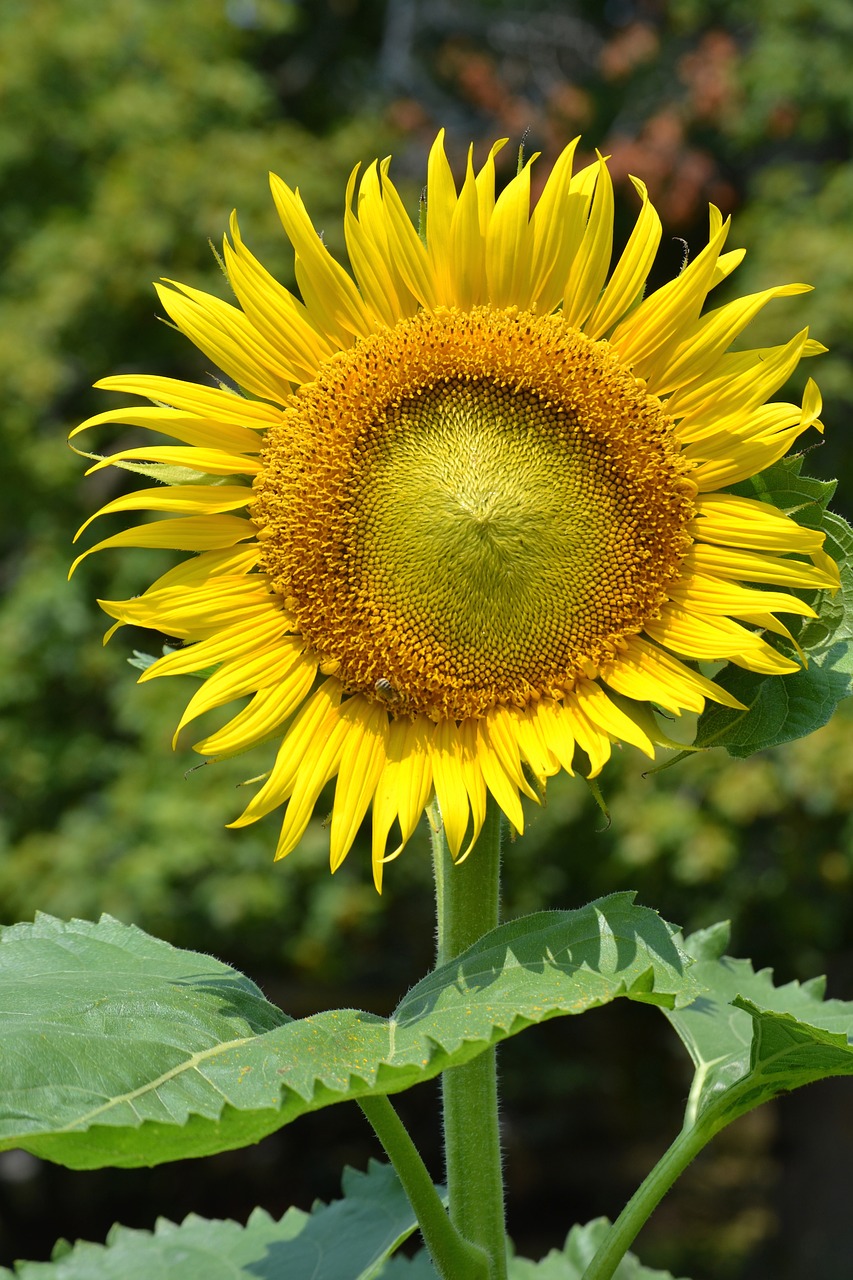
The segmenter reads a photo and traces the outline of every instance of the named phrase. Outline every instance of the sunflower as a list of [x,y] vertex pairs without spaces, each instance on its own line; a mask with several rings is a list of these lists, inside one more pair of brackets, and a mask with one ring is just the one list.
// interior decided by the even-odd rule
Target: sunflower
[[272,196],[294,251],[298,297],[276,281],[244,245],[234,216],[223,260],[238,306],[178,283],[157,289],[168,316],[229,380],[206,387],[158,376],[110,376],[96,385],[152,400],[153,405],[99,413],[77,429],[118,422],[159,433],[177,443],[126,449],[101,462],[185,468],[188,480],[117,497],[96,514],[145,510],[166,516],[106,538],[91,548],[158,547],[193,553],[133,600],[100,602],[116,623],[148,626],[186,643],[155,662],[140,678],[205,673],[177,728],[214,708],[249,697],[232,719],[195,745],[208,758],[228,757],[271,739],[279,745],[272,767],[235,826],[247,824],[286,804],[276,857],[296,847],[325,785],[337,777],[329,837],[332,870],[343,861],[371,805],[374,879],[405,844],[434,796],[454,859],[470,851],[483,826],[488,791],[518,831],[525,825],[521,795],[537,800],[548,777],[577,765],[595,776],[621,741],[652,755],[662,737],[653,710],[701,712],[706,700],[740,706],[695,664],[733,662],[752,671],[781,676],[799,668],[765,636],[791,636],[777,614],[814,615],[790,589],[834,588],[838,570],[822,549],[823,537],[768,504],[733,494],[730,488],[777,461],[810,425],[821,429],[819,393],[810,379],[801,405],[768,401],[803,358],[823,349],[803,331],[778,348],[728,350],[767,301],[805,291],[797,284],[767,289],[702,313],[707,296],[741,262],[742,251],[723,252],[729,225],[712,206],[708,244],[675,278],[644,297],[662,228],[642,182],[633,179],[641,207],[626,247],[611,270],[614,189],[603,158],[573,174],[574,143],[558,157],[531,212],[531,159],[496,196],[495,145],[477,172],[471,154],[458,192],[439,133],[428,162],[425,234],[416,231],[382,161],[349,178],[344,215],[349,272],[326,250],[297,191],[272,176]]

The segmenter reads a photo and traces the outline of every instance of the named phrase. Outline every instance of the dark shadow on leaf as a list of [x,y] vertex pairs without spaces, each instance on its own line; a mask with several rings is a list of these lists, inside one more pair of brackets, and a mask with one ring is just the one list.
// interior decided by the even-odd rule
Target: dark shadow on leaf
[[444,992],[451,989],[455,994],[480,993],[511,980],[511,970],[519,968],[548,980],[559,974],[576,988],[578,1010],[610,999],[622,989],[634,987],[650,969],[663,984],[661,990],[667,991],[667,977],[682,975],[686,964],[673,939],[673,931],[651,910],[633,905],[633,894],[615,894],[574,911],[543,912],[501,925],[452,963],[441,968],[418,983],[399,1005],[394,1017],[400,1025],[410,1025],[437,1007]]
[[255,1034],[264,1034],[293,1020],[276,1006],[267,1001],[258,988],[249,979],[238,973],[224,973],[220,978],[207,974],[197,977],[189,976],[169,980],[169,985],[207,996],[214,996],[220,1002],[215,1012],[226,1018],[235,1018],[247,1023]]

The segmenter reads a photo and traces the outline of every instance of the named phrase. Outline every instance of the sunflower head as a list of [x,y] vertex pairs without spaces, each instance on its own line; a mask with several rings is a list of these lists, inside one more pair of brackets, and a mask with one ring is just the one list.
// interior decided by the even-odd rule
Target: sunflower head
[[417,233],[382,162],[350,177],[344,213],[349,272],[328,252],[297,193],[273,177],[273,196],[294,251],[298,296],[273,279],[245,247],[234,218],[224,257],[238,306],[181,285],[160,288],[160,297],[171,318],[234,384],[205,387],[157,377],[110,377],[98,385],[149,398],[155,405],[100,414],[77,429],[117,421],[153,430],[175,443],[125,450],[106,461],[201,472],[208,482],[157,487],[114,500],[98,513],[144,509],[165,517],[108,538],[94,547],[154,546],[194,552],[134,600],[100,602],[117,623],[149,626],[186,641],[141,677],[213,670],[192,697],[179,726],[238,697],[249,702],[195,748],[209,757],[229,756],[272,738],[276,759],[236,826],[286,804],[277,857],[296,847],[323,787],[337,777],[330,836],[332,869],[341,863],[372,806],[374,874],[401,850],[434,794],[454,857],[470,850],[482,826],[489,791],[517,830],[523,830],[522,793],[536,800],[548,777],[577,763],[594,775],[622,740],[652,755],[661,736],[652,711],[701,711],[706,698],[740,706],[696,664],[732,662],[751,671],[784,676],[799,664],[768,641],[767,632],[792,639],[777,614],[813,615],[792,588],[834,588],[839,578],[818,533],[731,487],[776,462],[820,413],[819,393],[809,380],[802,405],[769,401],[801,359],[822,349],[802,332],[778,348],[730,352],[730,346],[766,302],[806,288],[784,285],[707,310],[706,298],[743,257],[723,250],[729,226],[712,207],[708,245],[674,279],[643,297],[662,227],[640,181],[637,225],[612,266],[613,186],[602,159],[573,172],[574,143],[557,158],[531,211],[531,160],[497,196],[493,148],[478,172],[472,154],[457,188],[439,135],[428,160],[426,236]]

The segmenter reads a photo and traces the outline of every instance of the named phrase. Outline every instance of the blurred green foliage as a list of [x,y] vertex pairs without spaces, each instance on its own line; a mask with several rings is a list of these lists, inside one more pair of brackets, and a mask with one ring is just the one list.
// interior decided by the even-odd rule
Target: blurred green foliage
[[[296,857],[274,869],[267,864],[275,820],[236,835],[221,829],[241,804],[234,787],[263,763],[232,762],[183,775],[197,760],[168,754],[168,735],[186,695],[168,682],[136,691],[122,657],[153,638],[123,634],[104,652],[93,595],[125,596],[151,580],[161,558],[151,553],[96,557],[66,586],[69,535],[82,516],[129,480],[106,472],[85,481],[64,436],[78,418],[118,401],[87,389],[95,377],[124,368],[208,379],[204,360],[157,318],[149,281],[162,273],[228,294],[206,241],[219,239],[235,202],[254,250],[286,281],[293,266],[264,185],[268,166],[299,183],[329,243],[340,251],[340,203],[349,165],[393,148],[413,205],[426,144],[444,113],[453,146],[527,128],[548,159],[580,125],[610,153],[615,173],[642,172],[678,234],[701,237],[708,197],[739,211],[733,239],[750,247],[737,289],[798,277],[821,285],[807,301],[816,331],[833,349],[818,372],[830,396],[829,429],[853,401],[847,307],[851,107],[849,78],[835,73],[851,17],[846,3],[657,3],[576,4],[556,12],[535,1],[469,4],[460,14],[368,0],[300,6],[279,0],[185,3],[113,0],[95,9],[76,0],[45,0],[34,10],[22,0],[0,11],[5,90],[0,156],[4,195],[3,293],[0,299],[0,380],[4,386],[2,500],[4,515],[0,686],[3,801],[0,899],[5,919],[43,908],[65,914],[112,910],[186,944],[216,936],[244,962],[294,960],[326,975],[341,970],[351,930],[369,939],[387,917],[369,891],[362,849],[332,884],[317,874],[325,838],[317,822]],[[804,745],[743,765],[715,755],[693,759],[641,786],[628,764],[604,775],[613,828],[595,839],[594,869],[563,855],[569,828],[594,830],[597,811],[580,782],[554,783],[547,811],[510,855],[508,894],[514,895],[512,865],[541,867],[519,890],[519,905],[583,896],[632,878],[667,898],[691,927],[709,914],[748,914],[757,892],[754,875],[739,874],[784,809],[800,805],[808,823],[810,796],[784,783]],[[837,822],[818,880],[830,897],[843,886],[850,854],[843,787],[820,809],[823,823]],[[755,817],[716,805],[754,767],[775,778],[772,801]],[[421,846],[389,870],[387,893],[426,897],[430,883]],[[795,896],[790,922],[807,964],[817,964],[827,939]],[[788,302],[755,325],[758,341],[779,340],[801,317]],[[785,885],[804,868],[778,864],[767,875]],[[844,768],[842,749],[827,752],[825,778]],[[814,741],[843,740],[843,728],[831,726]]]
[[[308,982],[362,983],[357,1002],[383,1009],[431,962],[431,879],[424,833],[388,871],[384,899],[374,894],[363,839],[334,879],[326,873],[327,834],[317,817],[294,856],[273,867],[276,817],[237,833],[223,827],[241,808],[240,781],[263,770],[262,758],[201,767],[189,750],[172,755],[168,741],[191,686],[166,680],[137,688],[125,660],[134,647],[154,652],[162,638],[126,631],[103,650],[104,620],[92,600],[133,594],[168,563],[149,551],[95,556],[66,584],[73,529],[130,481],[124,473],[81,479],[83,467],[64,439],[81,418],[120,402],[89,387],[104,374],[128,370],[207,380],[204,358],[158,319],[150,281],[164,275],[228,295],[207,240],[219,242],[234,204],[250,247],[287,283],[293,263],[266,189],[267,168],[298,185],[332,249],[341,250],[341,203],[350,166],[390,152],[410,207],[415,210],[429,142],[445,123],[454,160],[504,134],[542,152],[541,170],[578,131],[607,154],[621,187],[623,235],[635,213],[628,172],[646,178],[670,234],[702,247],[709,199],[736,216],[731,242],[750,251],[730,287],[738,293],[793,279],[816,284],[815,294],[770,308],[749,333],[749,345],[777,342],[807,321],[831,353],[809,367],[826,393],[827,444],[805,468],[840,476],[840,505],[850,511],[853,471],[843,425],[853,409],[851,286],[853,282],[853,80],[847,68],[853,13],[847,0],[574,0],[469,0],[463,5],[418,5],[408,0],[45,0],[7,0],[0,8],[0,170],[3,216],[0,358],[2,468],[0,472],[0,913],[5,921],[29,917],[39,908],[64,916],[111,912],[181,944],[213,951],[261,976],[291,965]],[[809,739],[742,762],[709,752],[656,774],[630,749],[617,757],[602,779],[609,826],[580,779],[556,778],[527,832],[506,850],[506,906],[511,913],[574,903],[626,885],[689,928],[732,916],[736,943],[785,978],[853,965],[853,765],[850,711]],[[699,1257],[676,1263],[691,1274],[730,1275],[754,1240],[737,1215],[692,1240]],[[662,279],[679,269],[683,246],[666,238],[656,270]],[[773,1275],[820,1274],[789,1251]],[[86,447],[119,447],[115,431]]]

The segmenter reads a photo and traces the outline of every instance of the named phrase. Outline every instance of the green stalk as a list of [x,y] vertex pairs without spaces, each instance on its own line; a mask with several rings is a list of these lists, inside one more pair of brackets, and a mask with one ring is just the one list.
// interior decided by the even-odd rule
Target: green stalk
[[445,1280],[489,1280],[488,1262],[484,1253],[462,1237],[452,1224],[426,1167],[410,1136],[387,1097],[380,1096],[360,1098],[359,1105],[378,1137],[399,1177],[416,1217],[423,1238],[438,1273]]
[[[465,1065],[448,1069],[442,1076],[445,1158],[451,1222],[467,1240],[484,1250],[489,1262],[488,1280],[507,1280],[506,1241],[495,1049],[491,1048]],[[474,849],[462,864],[453,865],[437,810],[430,813],[437,903],[437,967],[451,961],[499,923],[501,811],[489,796],[484,826]]]
[[684,1128],[629,1201],[609,1231],[602,1245],[583,1274],[582,1280],[611,1280],[621,1261],[645,1223],[660,1201],[679,1176],[708,1142],[714,1131],[704,1126]]

